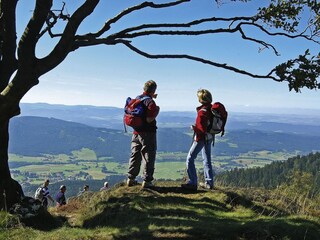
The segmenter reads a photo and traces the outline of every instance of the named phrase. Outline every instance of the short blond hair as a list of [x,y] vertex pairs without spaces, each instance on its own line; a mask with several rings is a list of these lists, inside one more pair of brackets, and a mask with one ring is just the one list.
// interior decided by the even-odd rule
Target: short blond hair
[[143,87],[144,92],[149,93],[154,93],[156,91],[157,87],[157,85],[155,81],[151,80],[147,81],[144,85],[144,89]]
[[197,91],[197,95],[200,102],[205,103],[212,103],[212,96],[210,92],[208,90],[204,89],[200,89]]

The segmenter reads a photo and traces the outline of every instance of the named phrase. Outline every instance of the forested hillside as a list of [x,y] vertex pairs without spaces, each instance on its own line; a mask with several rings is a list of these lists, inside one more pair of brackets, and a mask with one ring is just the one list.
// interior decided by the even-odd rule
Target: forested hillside
[[[72,151],[87,148],[93,150],[98,158],[103,157],[111,157],[119,162],[126,162],[129,155],[130,149],[131,133],[125,133],[124,130],[119,130],[91,127],[83,124],[65,121],[53,118],[31,117],[21,117],[13,119],[10,130],[10,145],[9,152],[21,155],[32,156],[39,156],[45,154],[70,154]],[[169,131],[159,131],[158,140],[158,150],[166,152],[186,151],[190,144],[191,138],[182,131],[177,132],[173,129]]]
[[[70,154],[72,151],[87,148],[93,150],[98,158],[103,157],[112,157],[115,161],[122,162],[126,162],[129,154],[130,147],[131,134],[120,130],[93,127],[86,125],[52,118],[34,117],[20,117],[12,119],[10,130],[10,145],[9,152],[16,154],[30,156],[39,156],[45,154]],[[252,151],[294,152],[298,151],[303,155],[315,150],[320,150],[320,135],[315,136],[273,131],[264,131],[253,129],[244,129],[242,130],[228,130],[223,138],[216,136],[216,143],[213,151],[215,155],[234,156]],[[192,133],[188,127],[182,128],[158,128],[158,152],[188,152],[192,140],[191,135]]]
[[314,181],[317,191],[319,191],[320,185],[320,153],[318,152],[303,156],[297,156],[289,159],[285,161],[274,162],[263,167],[252,168],[248,169],[242,169],[236,168],[230,171],[222,173],[217,176],[217,180],[220,184],[224,185],[240,187],[255,187],[274,188],[284,183],[288,183],[289,184],[293,177],[300,178],[302,173],[307,173]]

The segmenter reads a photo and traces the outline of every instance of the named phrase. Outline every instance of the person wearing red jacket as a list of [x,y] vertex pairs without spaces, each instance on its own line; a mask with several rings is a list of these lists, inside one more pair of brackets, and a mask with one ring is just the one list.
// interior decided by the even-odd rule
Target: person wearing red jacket
[[204,89],[200,89],[197,93],[198,99],[202,106],[197,107],[197,116],[195,125],[191,126],[194,132],[194,137],[193,142],[187,156],[186,162],[187,172],[189,180],[184,184],[181,185],[182,188],[192,190],[197,190],[198,183],[197,174],[195,166],[195,160],[199,152],[202,151],[202,154],[204,170],[205,183],[200,183],[200,187],[203,187],[207,189],[213,189],[213,172],[211,160],[211,145],[214,140],[214,136],[207,132],[208,127],[212,118],[212,114],[211,110],[212,104],[212,95],[208,90]]

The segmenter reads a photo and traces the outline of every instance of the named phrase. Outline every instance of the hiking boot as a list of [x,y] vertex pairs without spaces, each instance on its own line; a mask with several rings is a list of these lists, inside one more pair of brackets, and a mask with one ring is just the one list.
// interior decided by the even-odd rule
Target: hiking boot
[[184,189],[195,191],[197,190],[197,186],[192,184],[187,183],[185,184],[181,184],[181,187]]
[[199,185],[200,187],[205,189],[212,190],[213,188],[213,186],[211,186],[207,183],[202,183],[202,181]]
[[130,187],[138,184],[138,182],[134,179],[127,179],[127,186]]
[[150,181],[151,182],[143,181],[142,184],[142,188],[150,188],[154,187],[154,184]]

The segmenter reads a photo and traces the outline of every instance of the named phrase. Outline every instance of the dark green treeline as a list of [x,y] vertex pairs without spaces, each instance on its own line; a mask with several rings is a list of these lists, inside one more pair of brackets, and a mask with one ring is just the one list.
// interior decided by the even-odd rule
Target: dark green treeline
[[320,186],[320,152],[317,153],[310,153],[309,155],[303,156],[298,155],[297,157],[290,158],[286,161],[274,162],[268,165],[261,167],[246,169],[240,168],[242,169],[237,168],[230,171],[219,174],[216,178],[216,181],[219,185],[235,187],[262,187],[268,189],[272,189],[284,183],[289,184],[293,176],[299,176],[293,173],[307,173],[313,177],[314,183],[313,183],[319,192]]

